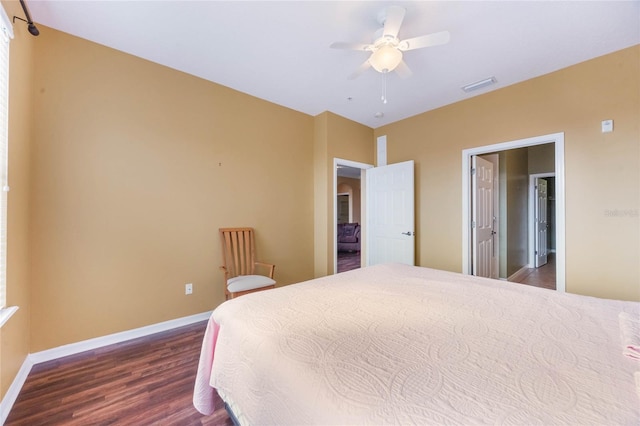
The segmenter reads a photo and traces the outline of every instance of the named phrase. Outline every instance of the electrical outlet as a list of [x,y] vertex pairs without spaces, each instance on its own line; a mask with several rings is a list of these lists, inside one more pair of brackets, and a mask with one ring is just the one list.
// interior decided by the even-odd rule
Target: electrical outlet
[[193,292],[193,284],[191,283],[187,283],[189,284],[185,284],[185,295],[191,295]]

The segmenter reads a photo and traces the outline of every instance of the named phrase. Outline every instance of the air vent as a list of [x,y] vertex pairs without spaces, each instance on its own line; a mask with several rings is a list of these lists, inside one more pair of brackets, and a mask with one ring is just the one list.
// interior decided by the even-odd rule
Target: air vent
[[473,91],[483,88],[496,83],[497,81],[495,77],[491,77],[486,79],[478,81],[462,87],[462,90],[467,93]]

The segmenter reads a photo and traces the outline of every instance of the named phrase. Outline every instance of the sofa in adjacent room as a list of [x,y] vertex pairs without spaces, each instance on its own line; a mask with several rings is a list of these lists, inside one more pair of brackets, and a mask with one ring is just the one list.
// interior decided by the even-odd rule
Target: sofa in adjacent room
[[338,251],[361,251],[361,238],[360,234],[361,228],[358,223],[343,223],[337,225],[337,247]]

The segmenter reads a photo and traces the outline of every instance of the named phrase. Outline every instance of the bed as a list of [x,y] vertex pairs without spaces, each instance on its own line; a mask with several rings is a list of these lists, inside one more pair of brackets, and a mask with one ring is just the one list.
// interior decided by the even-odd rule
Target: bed
[[225,302],[213,312],[204,337],[194,392],[194,405],[203,415],[213,412],[213,394],[217,392],[241,425],[364,424],[640,424],[640,303],[598,299],[420,267],[386,263],[249,295]]

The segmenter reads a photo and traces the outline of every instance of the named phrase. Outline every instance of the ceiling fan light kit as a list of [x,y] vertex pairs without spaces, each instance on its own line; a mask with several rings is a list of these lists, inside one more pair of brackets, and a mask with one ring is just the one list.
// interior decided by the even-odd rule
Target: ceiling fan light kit
[[395,70],[402,60],[403,56],[402,52],[395,47],[389,44],[385,44],[372,53],[371,57],[369,59],[371,66],[377,71],[381,73],[385,73]]
[[403,59],[403,52],[428,47],[449,43],[449,31],[444,31],[403,40],[398,40],[398,34],[407,10],[399,6],[390,6],[378,14],[378,21],[384,26],[374,34],[374,42],[370,44],[336,42],[330,45],[331,48],[371,52],[370,57],[355,70],[347,79],[354,79],[367,70],[372,68],[383,75],[383,88],[382,100],[386,104],[386,83],[384,76],[394,70],[401,78],[407,78],[413,74]]

